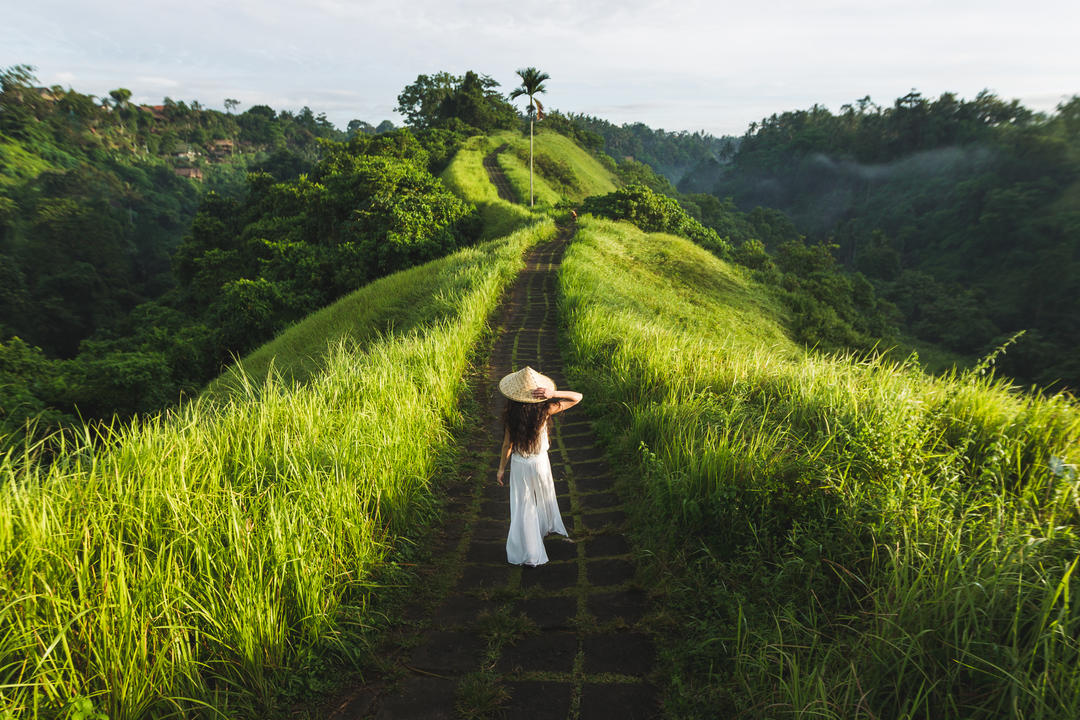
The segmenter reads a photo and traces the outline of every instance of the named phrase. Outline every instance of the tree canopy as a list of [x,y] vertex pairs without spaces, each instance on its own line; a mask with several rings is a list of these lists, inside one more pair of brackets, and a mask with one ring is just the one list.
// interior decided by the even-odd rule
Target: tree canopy
[[776,114],[750,126],[731,162],[707,189],[718,198],[731,197],[739,208],[763,206],[780,210],[812,241],[834,244],[838,258],[850,269],[862,271],[900,309],[907,334],[967,357],[985,354],[1019,330],[1028,331],[997,363],[1005,372],[1024,381],[1080,389],[1080,303],[1080,211],[1075,190],[1080,182],[1080,96],[1061,103],[1054,114],[1043,115],[985,91],[968,101],[946,92],[934,100],[914,91],[883,107],[864,97],[834,113],[822,106]]
[[[167,98],[161,106],[135,106],[124,88],[113,91],[108,105],[70,89],[36,87],[31,68],[18,66],[0,74],[0,355],[0,436],[37,416],[43,430],[58,422],[153,411],[197,390],[228,362],[298,318],[378,276],[443,254],[473,240],[477,233],[475,210],[446,191],[429,169],[446,163],[463,137],[451,130],[395,131],[388,121],[347,137],[308,107],[294,113],[257,105],[234,115]],[[483,83],[474,75],[457,99],[468,99]]]
[[499,83],[486,75],[482,75],[470,70],[462,76],[455,76],[443,71],[430,76],[420,75],[397,96],[398,104],[395,110],[405,116],[407,125],[415,129],[447,128],[455,129],[463,125],[482,131],[513,128],[517,117],[516,111],[498,91]]

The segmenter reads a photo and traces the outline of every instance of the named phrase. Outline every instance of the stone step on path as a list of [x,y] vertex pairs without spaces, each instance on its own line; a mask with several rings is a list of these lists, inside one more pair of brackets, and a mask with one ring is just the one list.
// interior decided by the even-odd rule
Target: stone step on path
[[[471,491],[452,503],[448,524],[460,529],[453,550],[456,560],[445,565],[457,576],[450,590],[407,655],[397,693],[380,698],[364,715],[382,720],[456,718],[462,709],[482,717],[485,709],[506,718],[575,720],[652,718],[658,715],[657,694],[649,679],[655,655],[650,636],[638,625],[646,611],[646,592],[634,582],[635,570],[625,531],[626,515],[614,489],[611,471],[580,406],[555,417],[549,450],[560,508],[574,543],[551,534],[545,542],[550,563],[536,568],[508,565],[504,546],[509,526],[509,489],[494,482],[501,439],[502,397],[496,385],[502,376],[527,364],[548,375],[561,387],[567,386],[557,340],[556,281],[560,260],[572,227],[567,227],[557,240],[534,248],[499,314],[501,327],[484,374],[482,391],[487,431],[482,451],[483,472],[473,479]],[[345,706],[332,717],[353,717]]]

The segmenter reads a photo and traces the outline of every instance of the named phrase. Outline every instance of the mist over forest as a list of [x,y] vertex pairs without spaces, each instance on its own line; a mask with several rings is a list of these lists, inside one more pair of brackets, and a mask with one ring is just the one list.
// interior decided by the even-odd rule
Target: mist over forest
[[914,91],[883,107],[866,96],[834,113],[821,106],[775,114],[751,125],[742,138],[716,138],[702,134],[653,132],[638,124],[617,126],[584,116],[574,116],[575,123],[604,137],[604,150],[627,165],[638,159],[671,182],[652,187],[676,198],[698,219],[738,245],[751,238],[729,224],[730,214],[707,210],[719,200],[750,216],[779,212],[753,233],[773,253],[794,237],[827,250],[849,273],[868,279],[881,302],[872,311],[887,318],[879,347],[894,347],[901,353],[919,349],[931,370],[970,366],[1018,333],[1022,334],[997,361],[999,371],[1019,381],[1048,389],[1080,387],[1080,303],[1080,184],[1080,101],[1075,97],[1045,115],[985,92],[968,101],[948,92],[933,100]]
[[897,331],[932,353],[941,348],[949,361],[969,364],[1021,330],[1024,334],[999,361],[999,370],[1023,382],[1058,388],[1080,386],[1080,307],[1077,302],[1080,285],[1080,101],[1074,96],[1049,116],[985,92],[968,101],[947,93],[934,100],[913,92],[882,108],[866,97],[834,114],[821,106],[779,113],[751,125],[728,162],[706,158],[679,183],[679,190],[732,199],[739,209],[769,208],[781,211],[809,243],[825,245],[848,270],[868,277],[879,295],[893,305]]

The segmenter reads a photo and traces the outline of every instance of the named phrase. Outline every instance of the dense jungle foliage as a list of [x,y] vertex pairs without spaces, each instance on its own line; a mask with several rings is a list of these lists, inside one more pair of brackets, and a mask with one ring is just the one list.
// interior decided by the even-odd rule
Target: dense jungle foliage
[[378,276],[437,257],[477,239],[476,210],[449,193],[431,173],[448,163],[466,131],[432,127],[413,134],[354,120],[345,134],[306,108],[296,115],[258,105],[236,116],[166,99],[164,106],[134,106],[126,89],[115,90],[105,104],[71,89],[36,87],[29,68],[19,66],[3,72],[0,107],[0,430],[19,438],[27,420],[36,418],[42,428],[159,409],[198,389],[235,355],[253,348],[290,323]]
[[[970,358],[981,355],[1018,331],[1027,331],[999,362],[1004,373],[1048,387],[1080,387],[1080,127],[1080,96],[1063,103],[1048,117],[985,92],[968,101],[947,93],[933,101],[913,92],[882,108],[865,98],[835,114],[821,106],[776,115],[751,125],[728,166],[708,191],[717,199],[732,198],[735,207],[777,209],[810,244],[827,246],[843,266],[868,278],[880,296],[896,305],[902,330],[924,342]],[[779,247],[776,239],[759,237],[771,251]],[[679,189],[691,191],[694,183],[682,183]]]
[[570,113],[566,119],[583,131],[601,137],[603,151],[620,162],[628,159],[649,165],[672,183],[679,184],[691,175],[696,177],[715,176],[716,170],[728,162],[738,147],[738,139],[729,137],[718,138],[702,131],[692,133],[685,131],[670,132],[662,129],[653,129],[640,122],[617,125],[605,120],[587,115]]
[[[162,106],[136,106],[122,87],[103,102],[70,89],[37,87],[28,67],[5,70],[0,102],[0,426],[9,431],[36,417],[44,426],[156,410],[199,388],[231,359],[358,285],[477,240],[476,210],[455,200],[436,180],[469,135],[521,129],[521,117],[490,77],[475,72],[422,74],[397,97],[409,131],[353,120],[343,133],[307,108],[295,114],[257,106],[235,115],[236,101],[227,100],[225,113],[166,98]],[[1080,384],[1080,326],[1077,322],[1078,148],[1080,101],[1073,99],[1048,119],[984,93],[969,103],[946,95],[931,103],[914,92],[887,109],[863,100],[835,115],[822,108],[774,116],[752,127],[741,140],[615,124],[586,116],[548,112],[539,124],[587,148],[625,186],[617,193],[589,201],[588,211],[692,238],[721,257],[746,265],[793,310],[790,331],[797,340],[827,349],[896,346],[938,352],[937,366],[983,354],[1020,330],[1028,331],[1000,361],[1004,371],[1026,382]],[[541,152],[535,157],[538,181],[572,197],[574,174],[566,163]],[[514,145],[511,177],[528,166],[524,146]]]

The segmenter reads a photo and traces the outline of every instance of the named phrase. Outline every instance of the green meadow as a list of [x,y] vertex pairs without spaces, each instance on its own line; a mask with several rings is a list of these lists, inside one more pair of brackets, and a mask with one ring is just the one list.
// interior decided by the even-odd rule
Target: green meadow
[[565,350],[575,386],[584,391],[625,470],[628,496],[640,498],[634,522],[657,594],[654,627],[667,640],[662,655],[668,717],[961,718],[1059,718],[1080,716],[1080,613],[1077,609],[1080,497],[1076,468],[1080,413],[1072,397],[1023,392],[984,369],[932,379],[911,363],[870,356],[808,352],[786,339],[787,313],[742,269],[723,262],[685,240],[585,216],[562,264],[561,283]]

